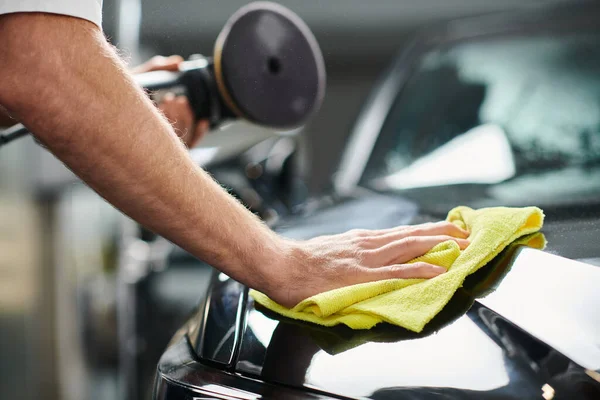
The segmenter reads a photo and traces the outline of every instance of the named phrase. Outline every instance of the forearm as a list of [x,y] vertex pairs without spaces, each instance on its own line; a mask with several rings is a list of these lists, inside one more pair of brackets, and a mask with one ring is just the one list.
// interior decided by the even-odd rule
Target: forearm
[[[5,60],[0,66],[8,78],[0,89],[0,101],[15,115],[63,162],[103,197],[134,219],[235,278],[258,288],[261,271],[255,269],[281,252],[274,234],[191,161],[184,147],[168,123],[131,79],[123,65],[97,28],[86,22],[67,17],[38,15],[15,15],[6,17],[0,23],[0,38],[3,42],[0,59]],[[19,35],[17,28],[27,22],[28,35]]]

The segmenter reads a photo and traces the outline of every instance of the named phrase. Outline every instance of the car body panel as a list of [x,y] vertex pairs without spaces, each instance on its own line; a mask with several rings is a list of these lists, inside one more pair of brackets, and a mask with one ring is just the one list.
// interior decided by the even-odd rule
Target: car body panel
[[[383,323],[369,330],[353,330],[344,326],[329,328],[284,318],[254,304],[246,288],[222,274],[215,273],[210,291],[210,304],[191,319],[191,328],[183,332],[201,357],[193,362],[214,367],[251,381],[303,391],[308,396],[328,396],[340,398],[407,399],[522,399],[527,398],[600,399],[600,291],[600,205],[591,201],[586,205],[560,204],[544,206],[546,217],[543,230],[548,245],[543,251],[514,244],[466,280],[447,305],[419,334]],[[368,100],[343,157],[335,182],[335,193],[307,206],[304,213],[278,222],[278,232],[290,238],[301,239],[344,232],[349,229],[380,229],[406,224],[415,224],[444,219],[449,209],[411,196],[409,191],[404,194],[374,193],[358,185],[384,119],[416,60],[428,49],[486,37],[572,31],[576,29],[597,29],[600,5],[588,3],[578,6],[562,6],[525,15],[475,18],[451,23],[419,36],[406,53],[395,62]],[[199,321],[210,320],[211,312],[226,324],[213,323],[213,335],[223,337],[233,330],[237,333],[225,355],[211,358],[205,354],[217,354],[198,329]],[[431,198],[445,196],[442,188],[428,188]],[[172,376],[159,366],[160,378],[167,381]]]
[[[329,328],[284,318],[255,305],[244,286],[221,273],[215,272],[205,301],[176,338],[178,348],[193,359],[178,364],[187,366],[176,369],[169,349],[159,367],[157,387],[169,386],[171,392],[196,389],[210,383],[249,392],[258,395],[260,382],[271,388],[280,386],[305,391],[306,396],[329,396],[345,398],[406,398],[499,399],[538,398],[544,390],[553,390],[559,398],[595,399],[600,393],[600,313],[597,309],[600,283],[600,267],[562,257],[566,253],[572,258],[599,259],[600,255],[598,219],[578,221],[564,212],[547,214],[544,233],[549,243],[545,251],[517,245],[511,246],[489,264],[468,278],[446,307],[418,334],[383,323],[370,330],[352,330],[344,326]],[[358,227],[379,228],[440,219],[420,212],[416,204],[396,197],[363,193],[354,198],[347,198],[282,223],[280,234],[298,239],[339,232]],[[226,374],[226,380],[220,380],[217,370]],[[206,377],[205,368],[213,371]]]
[[176,335],[169,347],[163,355],[158,366],[153,394],[153,398],[160,399],[199,400],[251,400],[265,398],[277,398],[294,400],[299,399],[317,400],[331,397],[300,391],[277,385],[273,385],[245,377],[199,362],[195,356],[193,349],[185,334],[185,330],[181,330],[180,334]]
[[[435,393],[444,393],[459,398],[527,398],[539,395],[544,384],[555,377],[543,369],[550,363],[576,369],[583,380],[592,385],[593,380],[585,371],[598,371],[600,366],[600,313],[595,306],[599,303],[600,271],[598,267],[560,257],[560,251],[572,253],[577,249],[587,256],[600,254],[596,239],[600,234],[600,224],[582,224],[591,228],[585,233],[588,239],[575,248],[567,246],[583,232],[572,223],[566,230],[560,220],[553,226],[552,215],[548,215],[548,252],[516,246],[503,254],[501,265],[491,265],[500,279],[492,284],[498,287],[482,299],[475,299],[465,287],[476,286],[488,279],[485,274],[465,283],[438,318],[429,324],[422,336],[384,324],[369,331],[353,331],[347,327],[326,328],[278,317],[249,301],[246,313],[246,326],[236,370],[261,379],[324,391],[350,397],[365,397],[376,398],[393,393],[424,398]],[[393,197],[363,195],[358,199],[344,202],[341,207],[333,206],[302,219],[297,229],[284,229],[282,234],[296,238],[309,237],[364,226],[367,221],[348,217],[342,225],[332,228],[341,211],[345,215],[370,216],[369,228],[380,228],[431,219],[418,213],[416,206]],[[372,209],[382,210],[372,215]],[[535,349],[536,354],[527,354]]]

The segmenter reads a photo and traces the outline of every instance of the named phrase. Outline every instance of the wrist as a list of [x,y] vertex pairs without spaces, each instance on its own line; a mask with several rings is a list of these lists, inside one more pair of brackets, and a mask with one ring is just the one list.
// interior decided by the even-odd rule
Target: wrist
[[274,232],[263,244],[261,249],[252,258],[250,265],[250,276],[247,285],[269,296],[277,292],[292,279],[290,276],[291,262],[294,258],[297,246],[294,241],[281,237]]

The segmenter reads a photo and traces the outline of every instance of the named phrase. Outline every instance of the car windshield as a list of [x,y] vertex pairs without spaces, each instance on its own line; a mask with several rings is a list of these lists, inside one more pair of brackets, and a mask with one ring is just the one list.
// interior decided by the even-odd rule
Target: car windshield
[[416,200],[425,207],[445,209],[458,203],[476,206],[497,205],[524,205],[557,206],[588,204],[600,200],[600,45],[600,34],[585,34],[544,37],[519,37],[471,42],[430,52],[421,59],[390,110],[360,183],[376,190],[397,192]]

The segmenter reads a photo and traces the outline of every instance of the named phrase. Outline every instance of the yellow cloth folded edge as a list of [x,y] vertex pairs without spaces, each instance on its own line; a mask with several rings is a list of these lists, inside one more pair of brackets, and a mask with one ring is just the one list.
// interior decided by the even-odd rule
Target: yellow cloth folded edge
[[254,290],[250,292],[255,301],[265,307],[285,317],[306,321],[326,326],[344,324],[354,329],[368,329],[381,322],[388,322],[418,333],[443,308],[463,282],[465,278],[486,264],[503,250],[508,244],[525,235],[536,232],[542,227],[544,218],[542,210],[536,207],[513,208],[503,207],[487,208],[476,210],[461,205],[450,211],[447,220],[469,231],[471,244],[462,252],[454,241],[443,242],[424,255],[410,262],[423,261],[446,267],[448,272],[432,279],[395,279],[354,285],[318,294],[303,301],[291,309],[281,306],[263,294]]

